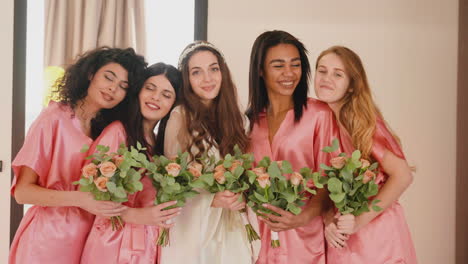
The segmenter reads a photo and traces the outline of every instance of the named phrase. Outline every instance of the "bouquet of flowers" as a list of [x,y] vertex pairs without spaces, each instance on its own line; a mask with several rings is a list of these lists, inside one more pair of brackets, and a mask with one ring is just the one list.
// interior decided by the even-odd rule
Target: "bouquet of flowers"
[[[312,173],[310,169],[306,168],[301,169],[300,172],[294,172],[289,161],[280,161],[272,162],[269,157],[264,157],[259,163],[257,167],[247,172],[251,186],[249,190],[248,205],[259,215],[266,213],[277,215],[278,214],[262,206],[262,204],[267,203],[297,215],[301,212],[301,208],[305,203],[308,194],[316,194],[316,191],[309,187],[310,180],[319,180],[319,173]],[[271,231],[271,246],[275,248],[280,246],[279,236],[277,232]],[[284,176],[289,174],[289,179]]]
[[[341,214],[352,214],[356,216],[369,211],[369,198],[375,196],[378,192],[378,186],[375,182],[378,164],[377,162],[372,164],[367,160],[361,158],[361,154],[359,150],[355,150],[349,158],[345,153],[338,154],[340,156],[330,159],[331,167],[321,163],[320,166],[328,177],[324,177],[327,181],[327,188],[330,193],[329,196]],[[321,150],[327,153],[335,152],[339,146],[339,142],[336,138],[331,145]],[[372,200],[370,203],[373,210],[377,212],[383,209],[376,205],[381,200]]]
[[[148,162],[146,165],[147,172],[152,180],[153,186],[158,190],[155,200],[155,204],[159,204],[171,201],[177,201],[177,204],[166,208],[166,210],[178,207],[184,206],[187,198],[191,198],[199,194],[192,185],[193,181],[202,175],[203,166],[199,163],[195,162],[188,163],[188,152],[179,153],[175,160],[171,160],[163,156],[153,156],[153,162]],[[164,246],[169,245],[169,229],[164,228],[158,238],[157,245]]]
[[[121,143],[117,153],[109,153],[109,147],[101,145],[96,146],[97,152],[86,158],[92,159],[91,163],[86,164],[82,169],[82,174],[79,181],[72,183],[78,185],[80,191],[92,193],[96,200],[120,202],[124,202],[128,201],[128,195],[143,190],[143,185],[140,180],[141,176],[140,171],[136,171],[147,161],[146,155],[139,152],[145,150],[139,143],[136,149],[132,146],[129,151],[125,145]],[[123,222],[120,216],[110,217],[112,226],[112,230],[123,228]],[[89,149],[85,145],[80,152],[85,152]]]
[[[243,154],[236,144],[234,148],[234,156],[227,154],[223,159],[216,163],[213,173],[209,173],[202,175],[199,179],[194,182],[194,187],[203,188],[212,193],[221,192],[227,190],[235,193],[239,193],[243,194],[238,198],[242,200],[244,199],[244,192],[249,189],[250,185],[248,182],[247,170],[251,169],[254,159],[253,155],[250,153]],[[246,209],[245,208],[239,211],[244,224],[249,242],[260,239],[260,237],[249,222]]]

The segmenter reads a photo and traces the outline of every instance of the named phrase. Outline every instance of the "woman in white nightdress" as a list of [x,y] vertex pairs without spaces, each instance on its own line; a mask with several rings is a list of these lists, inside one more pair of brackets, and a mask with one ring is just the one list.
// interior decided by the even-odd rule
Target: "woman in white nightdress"
[[[165,133],[165,155],[172,158],[180,151],[189,151],[192,160],[199,160],[205,154],[213,155],[218,159],[228,153],[233,153],[233,149],[236,144],[244,151],[248,148],[248,138],[244,130],[245,119],[238,106],[236,90],[231,78],[229,70],[222,54],[215,46],[207,42],[194,42],[187,46],[180,56],[179,65],[183,78],[183,86],[180,98],[180,104],[172,111]],[[228,191],[211,194],[201,189],[201,194],[188,200],[170,231],[170,245],[162,248],[160,263],[165,264],[222,264],[255,263],[259,247],[258,243],[249,244],[242,220],[238,211],[246,207],[246,203],[238,201],[239,195]],[[251,224],[256,228],[257,222],[254,214],[249,214]]]

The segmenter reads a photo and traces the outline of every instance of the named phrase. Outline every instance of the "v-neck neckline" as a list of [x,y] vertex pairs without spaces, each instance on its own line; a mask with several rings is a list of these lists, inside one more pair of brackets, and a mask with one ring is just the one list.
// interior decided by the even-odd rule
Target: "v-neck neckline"
[[270,134],[268,118],[266,111],[264,112],[265,114],[266,136],[266,140],[269,148],[270,154],[270,156],[274,159],[276,159],[276,155],[274,155],[274,151],[276,146],[277,139],[279,134],[281,134],[284,129],[286,123],[291,114],[294,110],[294,108],[288,110],[284,118],[281,122],[275,134],[272,138],[271,143],[270,140]]
[[83,136],[84,137],[92,142],[93,141],[92,135],[87,135],[84,130],[80,120],[74,111],[72,109],[71,115],[72,123],[74,126]]

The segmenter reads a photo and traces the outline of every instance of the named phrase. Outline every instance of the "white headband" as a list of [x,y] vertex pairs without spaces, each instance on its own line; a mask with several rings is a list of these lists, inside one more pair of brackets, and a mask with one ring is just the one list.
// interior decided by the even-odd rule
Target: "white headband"
[[195,50],[200,47],[209,47],[213,49],[220,54],[221,58],[225,61],[224,56],[220,50],[218,49],[212,44],[208,42],[200,42],[196,43],[190,47],[185,49],[182,53],[179,58],[178,65],[178,69],[181,70],[182,70],[182,63],[183,61],[188,55],[189,54]]

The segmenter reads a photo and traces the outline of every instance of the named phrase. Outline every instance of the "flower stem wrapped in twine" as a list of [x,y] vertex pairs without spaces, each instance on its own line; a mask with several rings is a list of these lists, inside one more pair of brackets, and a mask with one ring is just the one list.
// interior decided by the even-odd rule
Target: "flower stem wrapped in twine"
[[[160,234],[159,235],[157,242],[157,246],[158,245],[163,247],[170,246],[170,238],[169,233],[170,229],[168,228],[163,228]],[[170,224],[172,223],[172,219],[170,219],[163,222],[166,224]]]
[[270,231],[271,235],[271,246],[272,248],[276,248],[280,247],[279,235],[278,232],[272,231]]
[[245,227],[248,239],[250,243],[255,240],[259,240],[260,238],[256,231],[255,231],[253,227],[250,223],[247,217],[247,212],[245,208],[239,211],[242,219],[242,221]]
[[112,231],[119,230],[123,228],[124,227],[124,223],[121,217],[119,216],[114,216],[110,218],[111,223],[112,227]]

